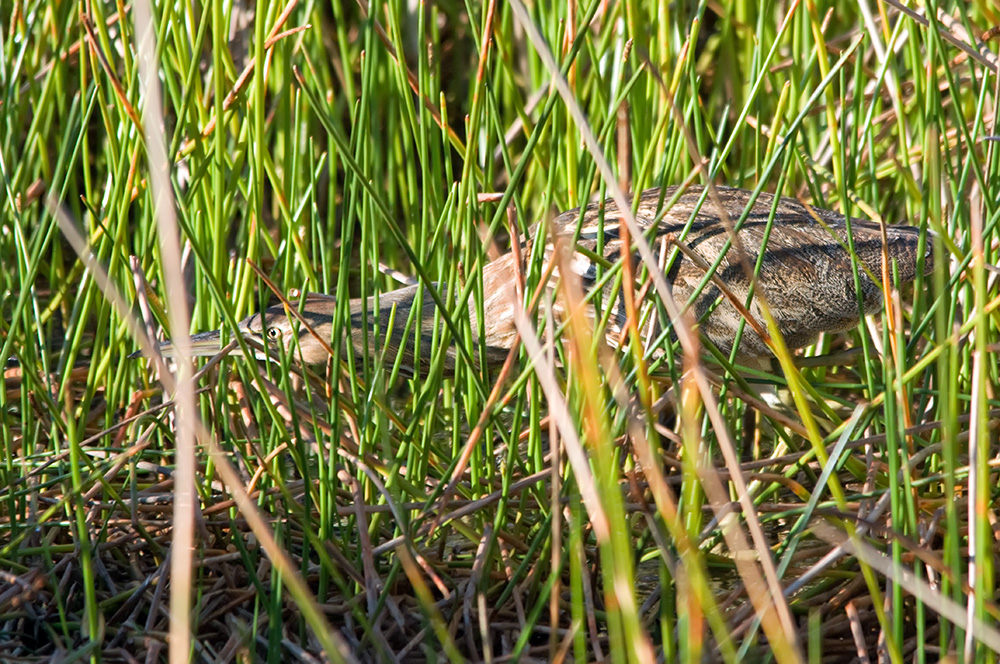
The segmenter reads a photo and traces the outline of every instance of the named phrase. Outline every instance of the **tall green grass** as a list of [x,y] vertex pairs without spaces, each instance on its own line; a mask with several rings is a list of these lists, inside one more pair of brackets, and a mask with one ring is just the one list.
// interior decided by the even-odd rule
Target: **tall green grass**
[[[0,68],[0,355],[7,365],[0,400],[0,658],[120,659],[123,652],[147,658],[284,661],[303,651],[331,659],[547,659],[832,661],[866,655],[927,663],[944,655],[989,662],[1000,648],[993,539],[998,373],[997,262],[1000,234],[996,41],[976,42],[1000,17],[985,0],[907,9],[895,2],[534,2],[525,7],[538,42],[510,3],[355,3],[234,4],[152,3],[160,108],[143,93],[134,7],[125,4],[1,3]],[[629,349],[610,356],[579,322],[524,317],[524,348],[504,379],[467,361],[482,348],[458,299],[468,297],[483,314],[482,265],[537,222],[610,193],[596,154],[633,190],[685,182],[724,184],[797,196],[814,206],[926,228],[937,267],[886,307],[894,315],[821,340],[807,356],[853,347],[862,353],[854,366],[793,369],[788,357],[773,374],[733,374],[712,358],[698,364],[674,347],[658,362]],[[271,298],[253,266],[259,266],[280,290],[322,291],[339,298],[338,329],[346,327],[348,299],[391,291],[395,269],[444,297],[430,376],[407,380],[396,357],[336,358],[324,374],[304,376],[289,357],[276,364],[227,358],[195,377],[195,413],[184,413],[151,363],[127,357],[140,346],[125,316],[146,316],[149,334],[181,335],[168,314],[186,301],[193,331],[226,329]],[[168,287],[175,263],[158,240],[168,205],[175,212],[182,253],[184,289]],[[192,550],[170,549],[187,499],[195,501]],[[785,408],[749,407],[766,384],[777,384]],[[544,275],[538,250],[526,266],[526,300]],[[179,433],[189,426],[195,468],[185,473]],[[455,377],[443,377],[443,354],[453,343],[460,349]],[[79,227],[87,249],[76,252],[58,220]],[[167,174],[170,201],[154,205],[156,173]],[[588,146],[573,105],[580,108],[597,144]],[[190,587],[178,588],[178,569],[192,574]],[[186,604],[190,627],[171,619]]]

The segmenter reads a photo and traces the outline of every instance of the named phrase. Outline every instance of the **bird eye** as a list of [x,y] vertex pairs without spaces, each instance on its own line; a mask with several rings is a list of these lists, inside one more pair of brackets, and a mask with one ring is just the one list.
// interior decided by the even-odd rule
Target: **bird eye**
[[279,329],[275,327],[272,327],[267,330],[267,337],[273,340],[277,340],[281,335],[281,333]]

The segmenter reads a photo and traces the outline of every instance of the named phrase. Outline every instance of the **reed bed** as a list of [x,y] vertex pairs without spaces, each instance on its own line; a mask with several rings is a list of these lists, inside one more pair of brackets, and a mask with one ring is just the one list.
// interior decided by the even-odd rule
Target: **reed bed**
[[[0,661],[618,661],[994,661],[1000,648],[996,545],[997,502],[1000,203],[996,5],[985,0],[906,4],[892,0],[660,2],[648,1],[356,3],[185,3],[139,0],[134,3],[1,2],[0,61],[0,355],[6,365],[0,407]],[[937,266],[853,331],[826,335],[795,358],[786,350],[767,372],[742,370],[707,352],[694,357],[666,338],[656,356],[628,343],[611,352],[586,324],[524,312],[521,343],[501,376],[468,363],[481,345],[449,297],[434,350],[461,347],[456,373],[407,378],[395,357],[335,358],[322,370],[235,358],[166,367],[130,356],[147,340],[234,325],[273,297],[262,275],[280,292],[317,291],[347,299],[390,291],[403,276],[483,304],[482,265],[557,213],[626,189],[685,183],[722,184],[779,193],[849,215],[921,227]],[[801,367],[804,358],[850,350],[851,363]],[[526,303],[543,267],[540,255],[524,267]],[[551,296],[574,302],[568,282]]]

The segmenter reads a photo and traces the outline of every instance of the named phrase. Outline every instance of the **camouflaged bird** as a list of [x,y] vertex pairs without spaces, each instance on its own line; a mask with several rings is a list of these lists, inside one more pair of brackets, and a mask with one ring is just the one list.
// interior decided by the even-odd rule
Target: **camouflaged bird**
[[[678,304],[690,303],[700,333],[726,355],[731,352],[744,316],[717,284],[720,280],[739,303],[746,304],[756,264],[755,295],[747,308],[758,329],[767,329],[759,300],[763,296],[789,349],[810,346],[820,333],[848,330],[882,307],[882,228],[875,222],[852,219],[850,227],[858,268],[852,266],[847,221],[839,214],[762,192],[749,209],[751,191],[717,186],[713,195],[705,196],[704,187],[691,186],[678,195],[676,186],[641,192],[635,214]],[[577,275],[586,291],[596,286],[600,270],[609,270],[622,259],[622,215],[612,198],[559,214],[551,223],[533,225],[519,257],[512,251],[483,267],[485,359],[488,366],[502,363],[517,337],[514,321],[516,271],[515,260],[528,260],[534,242],[546,241],[545,261],[553,260],[553,237],[572,244],[575,252],[561,264]],[[426,288],[411,286],[381,294],[376,298],[350,300],[350,345],[356,355],[376,356],[386,346],[385,362],[393,363],[402,347],[404,372],[424,375],[430,368],[437,307]],[[295,316],[289,317],[280,304],[240,322],[239,333],[263,347],[277,343],[307,364],[325,364],[330,353]],[[886,251],[897,272],[899,286],[913,280],[920,269],[926,274],[933,268],[929,241],[920,251],[920,229],[908,226],[885,226]],[[336,301],[331,296],[308,294],[301,303],[301,315],[324,340],[331,340]],[[752,324],[746,325],[736,354],[738,363],[758,365],[774,355]],[[616,346],[626,321],[623,293],[609,285],[604,288],[605,306],[611,309],[606,339]],[[663,326],[650,310],[654,303],[648,296],[643,307],[642,337],[647,346],[658,339]],[[213,355],[219,351],[219,331],[192,336],[194,355]],[[408,318],[419,298],[419,367],[415,367],[414,334],[404,334]],[[480,334],[480,324],[473,304],[466,306],[474,338]],[[378,319],[381,337],[363,329],[363,318]],[[454,372],[455,345],[448,349],[444,372]],[[739,223],[736,233],[742,251],[735,248],[727,225]],[[552,287],[560,275],[556,268],[548,279]],[[173,350],[169,340],[160,347],[168,355]],[[718,262],[712,279],[706,269]],[[635,261],[634,243],[626,254]]]

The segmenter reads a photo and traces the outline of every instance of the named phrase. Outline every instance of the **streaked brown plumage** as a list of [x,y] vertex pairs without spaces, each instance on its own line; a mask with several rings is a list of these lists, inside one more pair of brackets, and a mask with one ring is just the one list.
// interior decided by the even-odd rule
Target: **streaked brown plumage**
[[[814,216],[796,200],[779,198],[757,278],[757,294],[763,294],[789,348],[799,348],[811,344],[821,332],[842,331],[856,326],[861,318],[844,217],[815,207]],[[636,216],[659,262],[664,249],[673,256],[676,241],[704,259],[701,265],[682,252],[674,257],[665,274],[680,305],[689,300],[706,278],[705,264],[712,265],[722,254],[730,238],[713,196],[707,197],[692,220],[704,188],[690,186],[666,212],[658,215],[658,201],[670,201],[677,188],[649,189],[640,195]],[[593,287],[598,269],[586,255],[597,253],[599,234],[603,233],[603,255],[608,265],[620,260],[622,248],[618,230],[621,217],[613,200],[588,205],[581,217],[579,208],[559,215],[552,223],[554,234],[570,240],[582,222],[576,253],[564,264],[579,275],[585,288]],[[509,253],[483,268],[486,356],[488,365],[503,361],[517,334],[513,325],[515,254]],[[328,352],[294,318],[290,320],[280,305],[246,318],[238,327],[246,337],[264,343],[265,328],[272,340],[281,339],[287,350],[296,335],[303,362],[314,365],[328,361]],[[852,219],[851,230],[859,264],[858,277],[864,314],[876,313],[882,302],[882,288],[867,272],[880,279],[883,241],[878,223]],[[730,352],[743,316],[710,280],[692,304],[702,334],[726,354]],[[907,226],[886,227],[888,257],[896,263],[900,283],[912,282],[922,262],[924,273],[932,268],[929,243],[922,258],[918,255],[919,229]],[[396,310],[386,361],[394,362],[410,310],[417,299],[418,287],[410,286],[380,295],[378,317],[384,335],[394,305]],[[758,260],[775,197],[761,193],[737,234],[751,270]],[[715,273],[739,301],[745,303],[751,282],[735,248],[727,250]],[[335,302],[330,296],[307,296],[301,313],[321,335],[330,340]],[[370,333],[367,349],[362,334],[362,311],[374,312],[374,298],[351,300],[351,345],[357,355],[382,349]],[[420,373],[426,372],[430,360],[435,304],[425,292],[421,306]],[[772,356],[765,342],[747,324],[737,354],[738,361],[755,364]],[[750,191],[716,186],[716,192],[730,222],[737,223],[750,200]],[[606,288],[612,313],[608,339],[615,344],[625,319],[621,292],[613,294]],[[211,355],[219,350],[219,332],[193,336],[195,355]],[[660,325],[653,321],[642,327],[647,343],[658,336]],[[765,327],[758,296],[748,308],[761,327]],[[522,254],[527,257],[542,225],[534,226]],[[412,335],[404,352],[404,363],[413,371]],[[479,332],[473,305],[468,309],[473,331]],[[445,371],[453,371],[454,357],[446,361]],[[167,341],[161,348],[168,355],[172,347]]]

